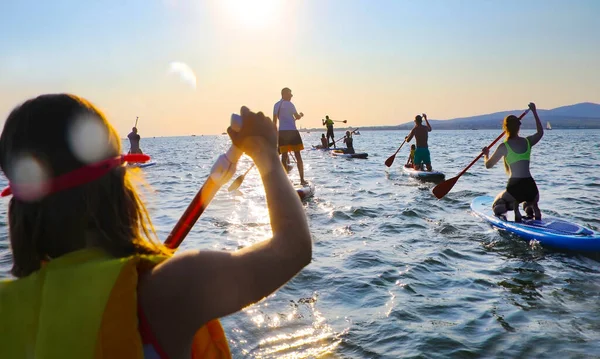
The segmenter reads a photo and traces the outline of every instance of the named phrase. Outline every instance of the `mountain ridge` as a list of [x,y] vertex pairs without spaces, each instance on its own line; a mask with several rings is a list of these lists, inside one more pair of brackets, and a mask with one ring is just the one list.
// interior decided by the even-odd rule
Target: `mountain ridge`
[[[600,129],[600,104],[589,102],[583,102],[559,107],[551,109],[538,109],[537,112],[545,128],[547,122],[550,122],[552,129]],[[469,130],[486,129],[501,129],[504,117],[510,114],[519,115],[526,109],[518,109],[516,110],[502,111],[478,115],[441,120],[433,119],[429,119],[431,125],[434,130],[458,130],[465,129]],[[413,120],[396,125],[370,126],[360,126],[361,130],[410,130],[414,125]],[[522,124],[522,128],[527,129],[535,128],[535,123],[533,115],[530,111],[523,120]],[[302,131],[319,131],[322,129],[302,129]]]

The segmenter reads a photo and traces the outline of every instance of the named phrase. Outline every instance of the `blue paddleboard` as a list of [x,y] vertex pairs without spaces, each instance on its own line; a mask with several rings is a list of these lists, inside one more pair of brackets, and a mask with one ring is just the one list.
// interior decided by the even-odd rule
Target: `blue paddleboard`
[[133,167],[144,168],[156,165],[156,162],[149,162],[145,163],[129,163],[128,165],[129,167]]
[[495,227],[517,235],[526,240],[538,240],[542,245],[557,248],[576,251],[600,251],[600,232],[587,228],[575,223],[566,220],[545,216],[542,211],[542,221],[529,219],[525,219],[520,223],[514,222],[514,211],[507,212],[506,219],[494,215],[492,209],[492,205],[494,198],[490,196],[479,196],[474,199],[471,204],[471,208],[475,214],[485,220],[490,224]]

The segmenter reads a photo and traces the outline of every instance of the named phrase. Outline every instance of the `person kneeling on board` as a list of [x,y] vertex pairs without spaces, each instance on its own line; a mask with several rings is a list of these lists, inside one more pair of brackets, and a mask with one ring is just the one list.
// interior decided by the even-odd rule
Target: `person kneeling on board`
[[342,149],[343,153],[346,154],[355,154],[355,151],[353,147],[353,140],[352,135],[350,131],[346,131],[346,134],[343,141],[345,143],[346,147],[345,149]]
[[498,146],[492,156],[488,158],[490,149],[486,147],[482,149],[486,168],[491,168],[503,157],[505,170],[509,177],[506,189],[496,197],[492,206],[495,214],[501,216],[510,210],[514,211],[516,223],[523,219],[519,211],[519,204],[524,203],[523,207],[528,217],[533,217],[537,220],[541,220],[541,212],[538,206],[539,198],[539,190],[530,172],[530,162],[531,148],[541,140],[544,131],[534,103],[530,103],[529,107],[535,117],[537,133],[527,137],[519,137],[521,122],[517,116],[509,115],[503,120],[503,128],[507,135],[505,141]]
[[[1,196],[13,195],[8,206],[8,234],[13,262],[11,273],[17,278],[0,280],[0,330],[3,334],[0,347],[0,358],[187,358],[231,358],[227,339],[218,319],[238,311],[270,295],[311,262],[312,244],[305,211],[277,157],[277,134],[271,120],[244,107],[240,110],[243,124],[240,133],[227,129],[234,145],[251,157],[259,170],[265,189],[273,236],[237,251],[185,250],[173,257],[173,251],[158,242],[147,211],[132,183],[130,175],[123,163],[129,158],[121,153],[120,136],[101,112],[89,102],[79,97],[65,94],[50,94],[30,99],[14,109],[7,118],[0,139],[0,167],[10,183]],[[33,179],[22,175],[19,167],[36,165],[48,175]]]
[[414,157],[416,148],[416,144],[412,144],[410,150],[409,156],[408,157],[407,162],[405,165],[405,167],[410,168],[412,168],[414,164]]

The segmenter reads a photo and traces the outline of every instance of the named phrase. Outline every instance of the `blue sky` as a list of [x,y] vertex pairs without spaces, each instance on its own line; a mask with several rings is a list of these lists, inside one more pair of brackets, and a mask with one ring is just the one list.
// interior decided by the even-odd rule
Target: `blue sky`
[[[237,12],[249,3],[234,0],[88,1],[41,1],[23,0],[1,2],[0,13],[0,115],[4,118],[13,107],[25,99],[45,92],[69,92],[83,95],[104,110],[123,136],[137,115],[144,119],[146,136],[222,132],[230,114],[244,104],[269,113],[283,86],[292,87],[297,108],[306,114],[303,127],[319,127],[324,113],[356,125],[384,125],[405,122],[417,113],[427,112],[431,118],[444,119],[526,107],[533,100],[543,109],[585,101],[600,102],[600,23],[594,19],[600,12],[600,0],[528,0],[439,0],[435,1],[381,0],[313,0],[297,1],[257,0],[252,7]],[[166,73],[171,61],[183,61],[194,70],[198,86],[192,90]]]

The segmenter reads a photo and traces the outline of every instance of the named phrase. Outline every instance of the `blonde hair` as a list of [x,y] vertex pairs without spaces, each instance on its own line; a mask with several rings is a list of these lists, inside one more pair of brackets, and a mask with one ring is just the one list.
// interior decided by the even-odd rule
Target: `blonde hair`
[[[518,136],[519,131],[521,123],[519,118],[514,115],[509,115],[504,118],[502,128],[507,134],[507,139],[513,138]],[[507,162],[505,157],[504,159],[504,166],[506,173],[510,173],[510,168]]]

